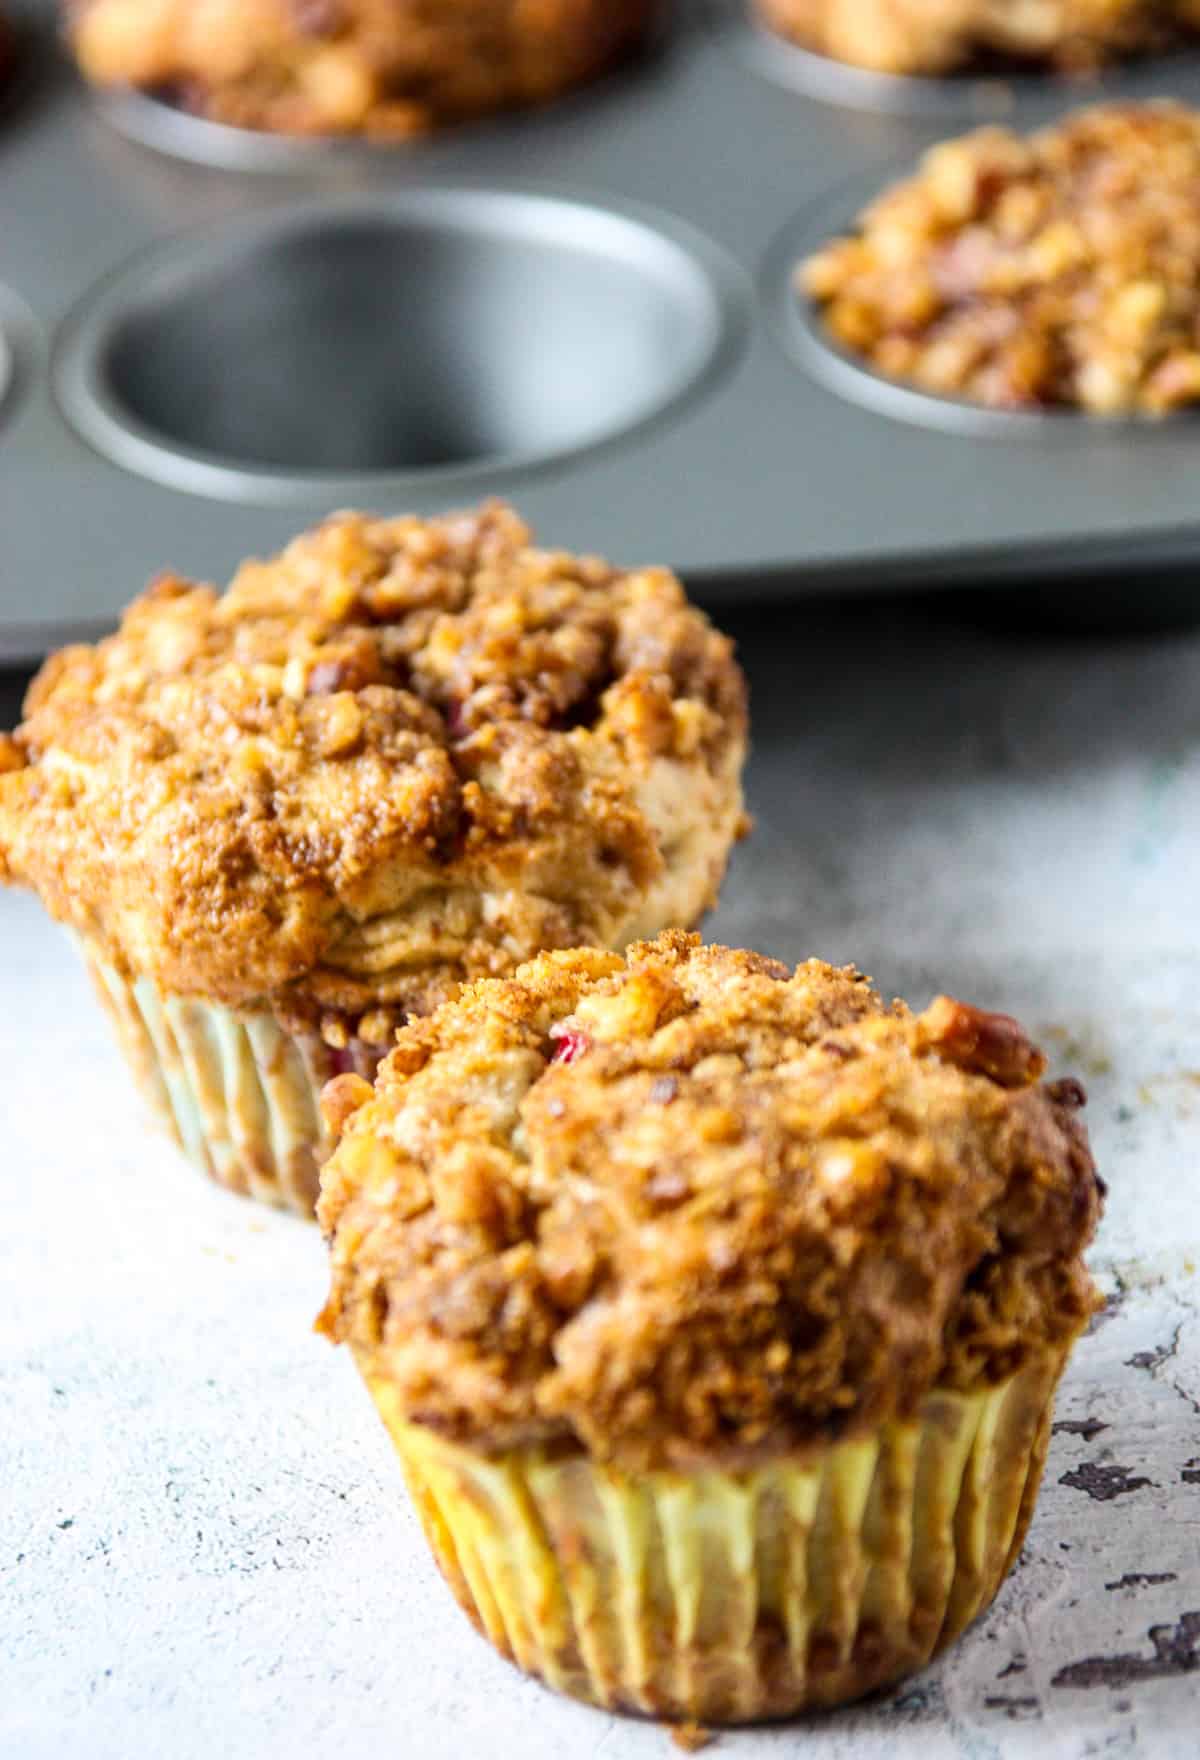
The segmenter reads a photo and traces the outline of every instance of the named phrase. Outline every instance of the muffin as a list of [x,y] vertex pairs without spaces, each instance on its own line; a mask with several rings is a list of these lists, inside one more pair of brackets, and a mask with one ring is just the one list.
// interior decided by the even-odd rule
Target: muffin
[[713,901],[742,818],[740,783],[746,732],[744,685],[731,650],[665,569],[619,570],[599,560],[538,549],[513,511],[497,504],[429,521],[338,514],[269,561],[245,563],[226,594],[165,575],[128,609],[116,636],[52,656],[33,683],[16,736],[0,736],[0,878],[34,887],[50,914],[73,929],[138,1079],[184,1147],[223,1184],[311,1214],[324,1144],[317,1101],[322,1083],[341,1071],[371,1074],[402,1021],[444,1002],[464,979],[508,972],[540,950],[591,942],[609,947],[701,915]]
[[689,1722],[748,1721],[846,1701],[922,1667],[990,1602],[1023,1541],[1044,1460],[1055,1382],[1097,1299],[1081,1258],[1099,1215],[1101,1190],[1078,1115],[1079,1084],[1040,1082],[1044,1060],[1014,1021],[941,997],[922,1014],[882,1002],[865,977],[811,960],[795,969],[674,930],[619,957],[597,950],[546,953],[507,979],[482,981],[401,1034],[374,1087],[351,1075],[330,1084],[325,1107],[342,1140],[322,1174],[321,1220],[332,1244],[332,1292],[318,1326],[350,1347],[393,1440],[437,1562],[466,1612],[504,1654],[554,1687],[601,1705]]
[[799,270],[799,289],[815,302],[832,339],[885,377],[1002,409],[1073,408],[1099,415],[1164,414],[1200,398],[1200,115],[1175,103],[1089,108],[1027,138],[991,126],[928,150],[915,176],[888,189],[860,215],[855,232],[825,246]]
[[781,35],[828,56],[869,70],[900,75],[941,75],[999,58],[1046,64],[1068,72],[1086,72],[1116,58],[1164,48],[1179,34],[1196,28],[1200,18],[1196,0],[1023,0],[1019,5],[1010,0],[754,0],[765,25]]
[[359,133],[397,140],[511,107],[537,105],[603,74],[640,43],[651,20],[655,0],[302,0],[74,0],[68,9],[73,47],[84,75],[96,84],[143,87],[210,119],[245,128],[301,135]]

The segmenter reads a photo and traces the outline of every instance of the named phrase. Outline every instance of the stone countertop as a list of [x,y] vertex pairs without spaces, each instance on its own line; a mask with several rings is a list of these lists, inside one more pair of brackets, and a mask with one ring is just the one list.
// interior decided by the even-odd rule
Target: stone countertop
[[[941,1663],[886,1699],[814,1721],[722,1735],[714,1752],[738,1760],[803,1752],[814,1760],[1133,1756],[1194,1760],[1200,1741],[1200,1180],[1195,1147],[1200,1116],[1200,634],[1119,642],[989,634],[907,606],[847,611],[800,610],[739,629],[755,695],[755,746],[749,788],[758,834],[738,855],[712,935],[784,956],[852,960],[918,1005],[940,988],[1021,1015],[1091,1091],[1090,1126],[1112,1196],[1094,1261],[1112,1300],[1074,1358],[1062,1391],[1042,1497],[1023,1558],[991,1611]],[[25,896],[0,896],[5,1227],[0,1238],[0,1748],[5,1760],[234,1760],[257,1755],[632,1760],[672,1753],[663,1730],[561,1702],[502,1663],[464,1622],[428,1561],[383,1432],[348,1360],[310,1333],[325,1283],[317,1231],[213,1190],[143,1126],[139,1110],[71,951]],[[0,724],[11,722],[15,686],[0,686]]]

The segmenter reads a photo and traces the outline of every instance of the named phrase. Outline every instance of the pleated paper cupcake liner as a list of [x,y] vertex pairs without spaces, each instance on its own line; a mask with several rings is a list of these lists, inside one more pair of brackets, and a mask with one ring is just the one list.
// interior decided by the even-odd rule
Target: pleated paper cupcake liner
[[[331,1051],[317,1033],[288,1031],[269,1011],[241,1015],[214,1004],[164,993],[147,978],[129,980],[84,949],[84,957],[139,1088],[176,1142],[203,1171],[227,1189],[309,1217],[314,1214],[320,1165],[330,1149],[318,1107],[321,1087],[337,1071]],[[365,1047],[359,1054],[360,1074],[373,1075],[374,1056],[364,1059]]]
[[386,1380],[367,1374],[440,1568],[467,1614],[504,1655],[550,1686],[603,1707],[703,1723],[747,1722],[845,1702],[920,1669],[990,1603],[1022,1544],[1044,1463],[1054,1390],[1065,1356],[1045,1354],[1000,1386],[970,1396],[934,1391],[914,1421],[890,1423],[869,1439],[843,1442],[741,1471],[622,1473],[585,1457],[528,1449],[488,1458],[403,1421]]

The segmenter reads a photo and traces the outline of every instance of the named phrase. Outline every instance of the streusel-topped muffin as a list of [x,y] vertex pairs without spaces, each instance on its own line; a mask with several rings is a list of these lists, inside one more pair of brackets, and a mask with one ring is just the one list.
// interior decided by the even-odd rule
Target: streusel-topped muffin
[[1195,31],[1200,21],[1196,0],[754,0],[766,24],[780,34],[833,58],[875,71],[903,75],[940,75],[999,57],[1051,65],[1068,72],[1087,72],[1108,61],[1164,48],[1182,34]]
[[545,954],[509,979],[480,982],[401,1035],[373,1090],[353,1075],[332,1083],[325,1102],[342,1141],[322,1174],[321,1220],[332,1241],[333,1285],[321,1325],[350,1346],[395,1441],[440,1565],[463,1604],[506,1654],[563,1689],[603,1703],[684,1719],[742,1720],[850,1698],[920,1667],[989,1603],[1018,1549],[1037,1493],[1055,1382],[1096,1298],[1083,1262],[1102,1196],[1079,1117],[1078,1083],[1043,1084],[1044,1059],[1014,1021],[941,997],[920,1015],[883,1002],[860,974],[810,961],[795,969],[674,931],[619,956],[592,950]]
[[128,610],[117,636],[53,656],[30,689],[23,726],[0,746],[0,876],[35,887],[51,914],[76,930],[137,1065],[185,1142],[227,1183],[306,1208],[315,1196],[320,1133],[314,1094],[339,1069],[371,1070],[408,1014],[428,1012],[467,978],[508,971],[541,949],[587,942],[611,947],[703,913],[713,901],[742,818],[740,779],[746,737],[745,687],[731,650],[665,569],[619,570],[600,560],[535,548],[517,515],[497,504],[436,520],[338,515],[272,559],[243,565],[228,593],[165,576]]
[[84,74],[98,84],[145,87],[211,119],[246,128],[293,134],[362,133],[398,140],[506,108],[536,105],[602,74],[638,45],[651,21],[655,0],[303,0],[72,0],[72,41]]
[[988,127],[928,150],[915,176],[888,189],[864,211],[853,234],[832,241],[801,267],[800,288],[817,303],[833,338],[887,377],[1001,408],[1074,407],[1099,415],[1162,413],[1200,401],[1200,114],[1173,102],[1089,108],[1025,139],[1002,128]]

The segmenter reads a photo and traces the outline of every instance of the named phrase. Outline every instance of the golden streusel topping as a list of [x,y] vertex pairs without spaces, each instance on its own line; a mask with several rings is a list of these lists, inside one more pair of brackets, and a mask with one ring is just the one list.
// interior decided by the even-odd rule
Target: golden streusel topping
[[941,74],[973,66],[981,73],[1003,73],[1003,62],[1048,63],[1068,73],[1088,73],[1107,60],[1164,49],[1179,37],[1196,31],[1198,20],[1195,0],[996,0],[869,0],[754,0],[766,23],[780,33],[845,62],[890,74]]
[[1200,115],[1176,103],[1090,108],[1028,138],[992,126],[930,149],[916,176],[889,189],[864,212],[853,235],[834,240],[801,267],[801,288],[817,302],[832,338],[887,377],[1001,408],[1074,406],[1096,414],[1163,413],[1200,399]]
[[616,956],[592,950],[545,954],[509,980],[481,982],[401,1035],[372,1092],[357,1076],[341,1077],[326,1089],[330,1125],[343,1136],[324,1173],[320,1217],[332,1241],[332,1295],[320,1323],[393,1391],[406,1418],[489,1450],[541,1438],[637,1465],[744,1459],[859,1431],[915,1408],[933,1385],[969,1389],[1007,1377],[1035,1350],[1069,1341],[1090,1314],[1095,1296],[1081,1258],[1099,1215],[1100,1189],[1077,1110],[1084,1096],[1076,1083],[1042,1084],[1043,1059],[1014,1021],[941,997],[922,1014],[882,1002],[865,977],[814,961],[788,968],[675,931]]
[[[117,964],[173,990],[238,1005],[267,995],[283,1005],[297,988],[330,1008],[429,1007],[464,976],[508,970],[545,946],[618,943],[647,900],[671,922],[675,903],[697,915],[712,898],[740,812],[738,778],[746,734],[743,684],[730,649],[664,569],[623,572],[599,560],[532,548],[527,530],[508,508],[495,506],[430,521],[337,515],[269,561],[245,564],[227,593],[164,576],[130,607],[116,636],[54,655],[30,688],[23,725],[0,745],[0,877],[33,885],[49,909]],[[708,836],[691,889],[663,890],[673,829]],[[693,805],[711,826],[691,827]]]
[[653,0],[235,0],[67,0],[72,40],[84,73],[97,83],[145,86],[190,110],[235,126],[298,134],[366,133],[380,139],[402,139],[512,105],[536,104],[603,72],[639,42],[652,18]]

